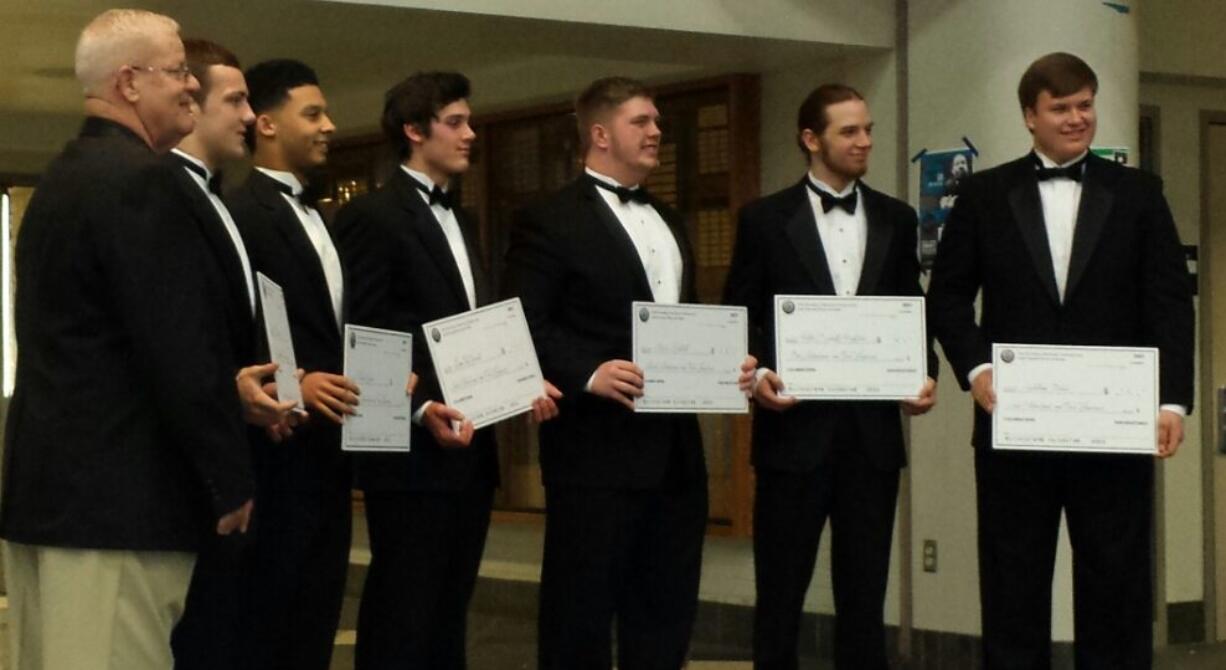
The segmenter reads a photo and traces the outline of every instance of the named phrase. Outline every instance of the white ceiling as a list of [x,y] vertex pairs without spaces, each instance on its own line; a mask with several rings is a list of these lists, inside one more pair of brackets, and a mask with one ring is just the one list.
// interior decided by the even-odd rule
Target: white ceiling
[[[655,81],[670,81],[735,71],[758,71],[804,63],[840,59],[864,49],[817,43],[750,38],[422,10],[295,0],[147,0],[131,4],[172,15],[183,25],[183,35],[209,38],[232,48],[247,65],[271,57],[296,57],[316,67],[343,136],[374,129],[383,90],[402,77],[421,69],[453,69],[468,73],[474,84],[474,107],[479,112],[567,98],[591,78],[619,72]],[[78,32],[89,19],[115,3],[96,0],[0,0],[0,117],[0,173],[35,172],[77,130],[81,97],[72,74],[72,55]]]

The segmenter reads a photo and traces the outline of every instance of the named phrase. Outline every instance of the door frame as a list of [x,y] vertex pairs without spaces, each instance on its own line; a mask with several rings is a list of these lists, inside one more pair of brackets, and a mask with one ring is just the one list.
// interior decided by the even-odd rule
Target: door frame
[[[1201,391],[1200,396],[1202,439],[1202,468],[1204,559],[1204,590],[1205,642],[1214,642],[1226,639],[1224,611],[1226,607],[1226,580],[1219,580],[1217,576],[1219,564],[1226,571],[1226,556],[1219,557],[1219,535],[1226,535],[1226,516],[1220,518],[1216,510],[1218,497],[1219,479],[1223,498],[1226,498],[1226,470],[1220,479],[1216,471],[1220,463],[1225,464],[1219,457],[1216,418],[1219,411],[1213,369],[1213,319],[1208,318],[1200,317]],[[1210,201],[1210,134],[1211,126],[1219,125],[1226,126],[1226,111],[1201,110],[1200,115],[1200,247],[1207,250],[1213,241],[1211,226]],[[1214,272],[1211,253],[1200,253],[1197,262],[1199,295],[1206,295]],[[1225,541],[1220,549],[1226,551]],[[1219,524],[1224,526],[1219,532]]]

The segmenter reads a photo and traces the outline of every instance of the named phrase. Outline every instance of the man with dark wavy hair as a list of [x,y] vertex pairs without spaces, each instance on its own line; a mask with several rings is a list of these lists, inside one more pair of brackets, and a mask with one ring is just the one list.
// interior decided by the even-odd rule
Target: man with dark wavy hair
[[[337,214],[337,239],[349,274],[350,316],[354,323],[414,333],[414,363],[423,384],[414,398],[413,450],[406,454],[361,454],[355,459],[357,484],[364,492],[372,555],[361,601],[355,662],[359,670],[414,667],[459,670],[465,668],[466,612],[475,585],[499,475],[493,426],[475,432],[459,411],[445,404],[421,328],[423,323],[484,306],[493,296],[480,251],[476,219],[460,207],[451,182],[468,170],[475,133],[471,127],[470,83],[461,73],[421,71],[396,84],[386,93],[381,126],[402,163],[382,188],[353,200]],[[542,421],[557,412],[552,399],[541,398],[533,417]]]

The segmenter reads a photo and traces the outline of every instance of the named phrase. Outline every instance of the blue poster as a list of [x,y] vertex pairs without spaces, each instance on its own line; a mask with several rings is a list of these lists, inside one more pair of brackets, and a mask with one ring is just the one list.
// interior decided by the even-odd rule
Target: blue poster
[[952,150],[926,153],[920,158],[919,221],[919,247],[918,252],[921,265],[924,269],[930,269],[935,256],[943,227],[957,197],[959,187],[973,172],[974,155],[970,147]]

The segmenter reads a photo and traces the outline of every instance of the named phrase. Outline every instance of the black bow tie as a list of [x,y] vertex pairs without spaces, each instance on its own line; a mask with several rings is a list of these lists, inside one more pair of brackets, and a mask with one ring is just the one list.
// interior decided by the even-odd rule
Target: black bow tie
[[283,193],[292,197],[302,206],[308,208],[315,208],[320,194],[311,188],[304,188],[300,193],[294,194],[292,186],[273,178],[274,185]]
[[821,201],[823,213],[829,213],[836,207],[841,208],[849,214],[854,215],[856,211],[858,198],[856,189],[853,189],[848,195],[840,197],[829,193],[824,190],[819,188],[810,180],[806,178],[805,182],[809,189],[818,195]]
[[1043,166],[1041,159],[1036,155],[1032,154],[1037,165],[1036,174],[1039,181],[1043,181],[1060,178],[1065,178],[1080,182],[1084,174],[1084,168],[1088,155],[1080,160],[1070,165],[1063,167],[1056,167],[1050,168]]
[[440,205],[445,209],[450,210],[454,205],[454,196],[450,193],[444,190],[435,183],[431,188],[414,178],[413,182],[419,190],[428,195],[428,202],[429,206]]
[[210,193],[219,197],[221,196],[221,188],[222,178],[219,171],[210,176],[207,170],[198,164],[178,154],[174,154],[174,158],[185,168],[202,178],[206,182],[207,188]]
[[617,195],[621,203],[634,202],[646,205],[650,203],[650,198],[646,189],[641,186],[633,189],[622,186],[616,186],[608,183],[600,179],[592,178],[592,181],[599,187],[609,191]]

